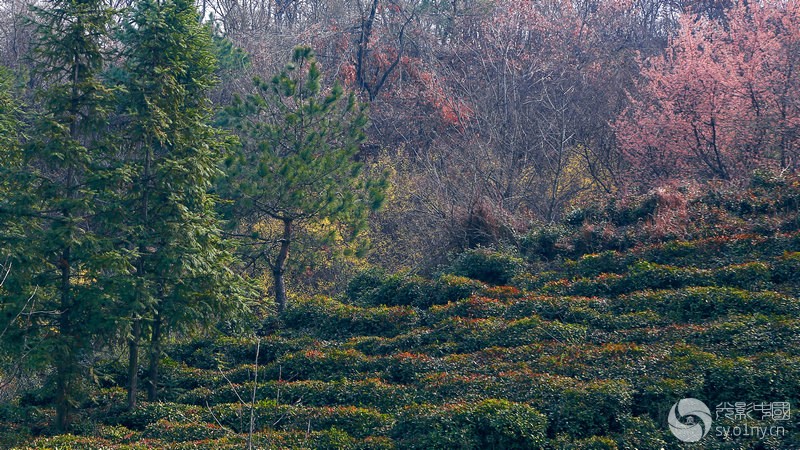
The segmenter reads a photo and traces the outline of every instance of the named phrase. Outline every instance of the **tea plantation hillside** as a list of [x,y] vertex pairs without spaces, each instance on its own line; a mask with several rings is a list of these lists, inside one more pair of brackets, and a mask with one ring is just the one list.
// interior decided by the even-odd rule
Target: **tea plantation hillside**
[[[800,184],[795,180],[756,179],[748,189],[709,188],[701,192],[661,191],[620,204],[609,204],[573,211],[564,224],[540,228],[519,242],[516,256],[481,248],[460,255],[442,275],[428,279],[403,273],[365,272],[353,279],[345,296],[295,299],[283,315],[266,319],[248,337],[220,331],[218,336],[170,344],[160,400],[125,412],[124,363],[106,360],[98,371],[99,390],[88,399],[72,435],[46,436],[52,412],[32,394],[0,408],[0,447],[79,449],[241,449],[246,448],[397,449],[800,449],[797,407],[800,402]],[[669,430],[670,407],[683,398],[701,399],[710,409],[711,428],[695,413],[698,428],[709,431],[698,444],[682,443]],[[681,426],[692,426],[685,416]]]

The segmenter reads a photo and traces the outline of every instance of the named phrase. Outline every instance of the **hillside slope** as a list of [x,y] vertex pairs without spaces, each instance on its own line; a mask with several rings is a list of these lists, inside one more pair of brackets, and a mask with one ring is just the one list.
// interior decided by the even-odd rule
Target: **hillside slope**
[[[35,438],[21,448],[131,448],[219,449],[264,448],[434,449],[439,448],[657,449],[661,448],[800,449],[800,433],[794,408],[800,406],[800,236],[798,214],[800,187],[796,180],[771,180],[740,191],[710,190],[699,195],[655,193],[624,206],[608,205],[576,211],[563,226],[532,234],[527,243],[527,269],[519,271],[517,259],[486,250],[473,251],[456,272],[432,280],[401,274],[364,273],[352,282],[347,296],[337,299],[319,297],[296,300],[281,318],[268,320],[260,334],[249,337],[226,336],[172,344],[166,357],[162,403],[144,403],[134,412],[124,412],[123,367],[109,361],[104,386],[73,435]],[[671,406],[683,398],[699,398],[709,407],[712,424],[700,444],[681,444],[667,426]],[[23,439],[46,425],[48,410],[20,406],[0,412],[7,441]]]

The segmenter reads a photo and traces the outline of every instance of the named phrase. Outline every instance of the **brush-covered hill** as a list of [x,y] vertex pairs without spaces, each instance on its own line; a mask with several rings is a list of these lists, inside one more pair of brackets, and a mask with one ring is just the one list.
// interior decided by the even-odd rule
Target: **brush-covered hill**
[[[0,447],[88,449],[231,449],[256,448],[365,449],[629,449],[692,448],[729,449],[800,449],[799,407],[800,396],[800,181],[756,176],[750,186],[736,189],[711,186],[665,189],[624,201],[574,210],[563,224],[539,228],[519,242],[516,256],[483,248],[462,254],[441,276],[428,279],[403,273],[366,272],[353,279],[345,296],[296,299],[282,316],[269,318],[250,337],[221,332],[217,337],[174,342],[168,349],[160,403],[142,403],[134,412],[124,411],[124,364],[109,360],[98,371],[100,388],[85,405],[72,435],[34,437],[46,429],[51,412],[30,399],[0,407]],[[681,443],[667,426],[671,407],[683,398],[699,398],[709,409],[710,424],[703,422],[703,411],[688,411],[685,402],[674,414],[684,416],[673,425],[709,431],[697,444]]]

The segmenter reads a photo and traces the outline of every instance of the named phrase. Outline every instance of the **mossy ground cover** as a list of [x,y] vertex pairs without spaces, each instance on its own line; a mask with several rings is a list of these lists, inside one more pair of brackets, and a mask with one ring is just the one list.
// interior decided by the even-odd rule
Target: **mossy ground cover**
[[[466,448],[481,449],[654,449],[701,448],[724,449],[800,449],[800,431],[794,410],[788,420],[775,420],[750,412],[748,420],[716,417],[719,405],[786,402],[793,408],[800,406],[800,243],[796,208],[784,207],[788,200],[758,200],[752,206],[726,196],[715,207],[700,204],[698,211],[727,210],[728,219],[708,218],[720,231],[673,236],[618,249],[613,238],[594,250],[578,251],[575,243],[587,237],[585,220],[542,251],[547,261],[527,265],[519,258],[478,251],[457,260],[452,273],[431,279],[403,274],[363,273],[340,298],[314,297],[295,300],[281,317],[272,317],[261,333],[176,340],[166,351],[160,403],[142,402],[135,411],[124,411],[124,365],[112,360],[98,365],[98,383],[71,435],[47,435],[54,413],[33,395],[0,406],[0,447],[79,449],[239,449],[243,448],[428,449]],[[711,410],[715,426],[700,444],[681,444],[670,432],[666,417],[674,403],[687,396],[703,400]],[[745,425],[781,434],[716,436],[717,427]],[[614,232],[622,236],[631,225],[620,218]]]

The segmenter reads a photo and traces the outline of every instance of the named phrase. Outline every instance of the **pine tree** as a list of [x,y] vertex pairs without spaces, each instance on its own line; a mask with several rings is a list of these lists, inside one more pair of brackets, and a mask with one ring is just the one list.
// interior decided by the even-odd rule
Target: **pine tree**
[[252,241],[243,247],[256,249],[247,256],[254,261],[266,261],[272,273],[275,302],[279,310],[284,310],[287,302],[285,276],[292,243],[301,225],[325,219],[347,225],[354,236],[365,227],[368,211],[379,208],[385,196],[386,179],[366,180],[360,174],[362,164],[354,159],[365,137],[364,130],[367,120],[364,108],[359,105],[352,93],[347,94],[339,84],[324,92],[321,73],[311,48],[299,47],[294,50],[291,63],[269,82],[255,79],[255,92],[244,100],[236,99],[225,115],[226,122],[241,131],[243,148],[239,158],[231,161],[231,189],[239,222],[239,235]]
[[191,0],[141,0],[131,12],[124,32],[126,85],[125,157],[134,174],[125,203],[131,219],[128,225],[137,256],[135,263],[136,288],[127,312],[131,326],[129,341],[128,407],[136,406],[139,348],[144,330],[149,330],[148,400],[156,400],[162,339],[167,329],[188,326],[212,319],[221,307],[236,300],[237,281],[229,268],[232,262],[221,235],[219,218],[215,213],[216,198],[209,192],[229,140],[218,130],[209,125],[211,110],[208,95],[215,82],[211,35],[208,29],[199,23],[197,13]]

